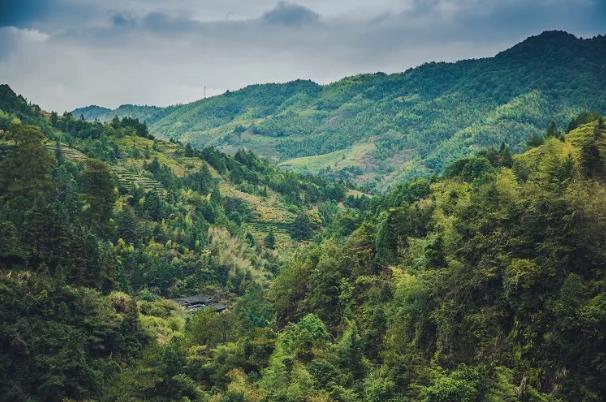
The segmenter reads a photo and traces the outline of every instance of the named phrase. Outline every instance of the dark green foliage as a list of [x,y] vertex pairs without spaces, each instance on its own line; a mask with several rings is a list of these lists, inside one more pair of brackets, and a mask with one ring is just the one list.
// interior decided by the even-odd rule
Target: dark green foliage
[[243,296],[239,300],[235,310],[245,329],[249,330],[253,330],[257,328],[269,327],[273,317],[273,307],[268,300],[265,299],[262,287],[252,284],[246,291]]
[[602,156],[606,150],[606,144],[604,136],[604,124],[602,118],[600,118],[595,126],[592,136],[585,139],[585,140],[581,147],[581,165],[584,173],[587,177],[596,179],[605,177],[605,168],[603,158]]
[[545,138],[555,138],[559,139],[561,136],[561,134],[556,125],[554,121],[550,122],[545,134]]
[[185,147],[184,154],[187,157],[193,157],[194,155],[194,151],[190,143],[187,143]]
[[266,248],[270,249],[274,249],[275,247],[275,243],[276,241],[275,236],[273,231],[270,231],[264,240],[264,244]]
[[[136,118],[125,117],[120,120],[118,128],[119,127],[128,129],[132,129],[137,135],[146,138],[154,138],[150,135],[146,124],[141,122]],[[113,121],[111,125],[113,126]]]
[[532,148],[537,147],[543,144],[544,142],[544,137],[538,134],[533,134],[527,139],[526,144],[527,148]]
[[294,220],[290,225],[289,231],[292,237],[297,240],[309,240],[313,235],[313,225],[311,220],[307,214],[303,213],[299,213]]
[[478,152],[478,156],[482,156],[490,161],[493,167],[512,167],[513,159],[511,151],[508,145],[502,143],[498,150],[493,147]]
[[470,182],[483,177],[494,169],[491,163],[486,157],[472,157],[459,160],[445,169],[444,177],[460,177],[464,180]]
[[144,203],[143,208],[147,216],[152,220],[156,221],[160,221],[163,217],[164,213],[164,209],[162,201],[158,195],[156,191],[151,191],[146,194]]
[[30,105],[24,97],[15,93],[7,84],[0,84],[0,110],[11,113],[29,123],[38,119],[40,115],[40,108],[36,105]]
[[589,123],[598,119],[599,115],[595,113],[587,112],[582,112],[576,117],[571,120],[567,128],[567,132],[569,132],[581,126],[582,125]]
[[120,106],[114,110],[94,105],[75,109],[71,114],[78,116],[83,116],[87,120],[92,121],[109,122],[115,117],[121,118],[125,117],[129,117],[137,119],[142,122],[150,123],[154,121],[162,111],[162,108],[154,106],[142,106],[126,104]]
[[134,211],[131,207],[127,206],[117,213],[115,217],[117,237],[118,239],[122,239],[124,241],[128,244],[138,244],[141,240],[138,233],[137,228],[137,218]]
[[430,182],[425,179],[418,179],[396,186],[393,190],[381,197],[380,202],[374,207],[375,209],[380,208],[386,209],[400,206],[405,203],[410,203],[426,197],[430,192]]
[[107,235],[111,229],[110,221],[116,196],[114,192],[114,184],[108,167],[104,162],[93,160],[88,160],[84,171],[80,180],[80,185],[85,203],[86,215],[92,227],[99,232]]
[[120,364],[126,362],[148,341],[136,325],[131,324],[136,318],[136,311],[120,312],[98,293],[89,289],[75,288],[58,283],[47,277],[24,274],[14,274],[10,279],[4,276],[0,282],[0,320],[2,324],[0,331],[0,398],[4,400],[36,400],[53,401],[65,398],[86,399],[99,395],[104,382],[119,370]]
[[212,176],[206,164],[200,169],[200,170],[194,173],[189,175],[185,180],[185,184],[189,187],[202,194],[212,193],[210,192],[216,191],[215,180],[213,180]]
[[186,330],[189,337],[194,343],[205,345],[209,347],[214,347],[219,344],[227,342],[236,338],[239,324],[235,315],[232,312],[218,313],[209,308],[205,308],[196,312],[189,320]]
[[14,125],[6,131],[0,132],[0,139],[14,144],[6,147],[0,160],[0,196],[4,202],[26,203],[20,206],[25,207],[31,204],[38,194],[51,190],[50,169],[53,161],[42,143],[43,134],[36,126],[28,126]]

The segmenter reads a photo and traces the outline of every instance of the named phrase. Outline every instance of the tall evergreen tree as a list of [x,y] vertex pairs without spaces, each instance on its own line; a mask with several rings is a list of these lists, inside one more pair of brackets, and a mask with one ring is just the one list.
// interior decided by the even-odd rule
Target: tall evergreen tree
[[163,217],[163,208],[162,201],[156,191],[149,191],[145,197],[144,205],[144,209],[149,218],[155,221],[160,221]]
[[269,249],[274,249],[276,240],[273,230],[270,229],[269,233],[268,234],[264,240],[265,247]]
[[545,134],[545,138],[560,138],[561,135],[555,123],[556,122],[551,121],[547,129]]
[[42,194],[51,190],[52,186],[50,171],[52,164],[52,159],[42,142],[44,137],[41,131],[35,126],[12,125],[8,131],[0,131],[0,139],[15,145],[9,146],[5,156],[0,159],[0,200],[9,198],[19,203],[22,210],[31,204],[33,200]]
[[116,196],[114,192],[114,184],[108,166],[103,162],[96,160],[87,160],[85,169],[81,178],[81,187],[84,199],[87,204],[87,210],[86,214],[89,222],[92,228],[101,233],[106,234],[110,232],[111,228],[110,220]]

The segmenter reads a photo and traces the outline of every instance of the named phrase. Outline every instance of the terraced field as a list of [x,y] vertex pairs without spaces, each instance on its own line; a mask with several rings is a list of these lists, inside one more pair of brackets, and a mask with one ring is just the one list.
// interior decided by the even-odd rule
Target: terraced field
[[256,195],[243,192],[234,187],[230,182],[221,179],[219,187],[221,195],[238,199],[246,203],[253,213],[254,217],[244,224],[248,230],[253,236],[257,242],[262,242],[269,232],[273,231],[276,237],[278,245],[288,245],[293,243],[288,231],[289,226],[294,219],[295,214],[288,210],[287,206],[282,202],[277,194],[269,190],[268,197],[261,197]]
[[[127,167],[120,165],[113,165],[109,168],[117,178],[120,185],[128,189],[139,187],[146,191],[155,191],[161,196],[166,196],[166,191],[160,182],[153,179],[142,174],[131,167]],[[75,161],[83,162],[89,159],[85,154],[78,150],[67,146],[63,144],[59,145],[57,150],[57,144],[47,143],[46,146],[49,151],[54,152],[60,151],[64,157],[70,160]]]
[[[267,188],[267,195],[262,196],[242,191],[226,176],[222,175],[207,162],[199,157],[185,157],[176,144],[133,136],[127,136],[118,139],[122,157],[115,163],[110,164],[110,169],[117,179],[119,185],[130,190],[137,187],[147,191],[153,191],[165,199],[168,193],[162,183],[154,179],[144,166],[156,158],[160,164],[169,168],[176,177],[182,178],[206,166],[218,183],[221,196],[239,200],[247,206],[251,213],[242,223],[243,228],[252,234],[256,242],[262,243],[269,233],[273,232],[276,238],[276,246],[278,250],[290,249],[294,242],[289,233],[289,229],[296,215],[297,211],[275,191]],[[63,144],[58,145],[50,142],[45,145],[52,154],[59,152],[68,160],[83,162],[87,160],[88,156],[79,150]],[[318,214],[313,207],[308,212],[312,217]]]

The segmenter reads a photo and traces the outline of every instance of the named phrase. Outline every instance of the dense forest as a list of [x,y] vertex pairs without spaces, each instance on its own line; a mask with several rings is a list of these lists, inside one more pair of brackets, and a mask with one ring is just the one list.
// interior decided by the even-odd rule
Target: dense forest
[[528,137],[541,135],[551,121],[564,130],[570,120],[584,110],[606,114],[606,37],[600,36],[590,39],[581,39],[565,32],[551,31],[528,39],[494,57],[450,63],[430,63],[396,74],[370,74],[354,76],[326,85],[300,80],[282,84],[252,85],[241,90],[187,104],[168,107],[163,109],[125,105],[113,111],[95,106],[74,110],[74,116],[89,119],[111,120],[112,116],[137,118],[148,123],[153,134],[164,139],[176,139],[200,147],[212,145],[232,154],[243,147],[295,171],[319,174],[331,178],[345,178],[371,189],[384,189],[403,180],[439,173],[456,159],[473,155],[480,149],[507,143],[516,152],[523,151]]
[[[384,194],[368,195],[343,182],[282,171],[247,150],[229,155],[210,147],[198,149],[173,141],[156,140],[141,119],[115,116],[103,123],[42,111],[4,85],[0,88],[0,400],[202,401],[602,401],[606,396],[606,212],[606,126],[601,116],[586,112],[574,116],[561,131],[555,123],[525,139],[524,152],[517,154],[505,142],[449,163],[442,174],[403,181]],[[177,301],[200,292],[227,306],[186,311]]]
[[190,146],[154,140],[144,123],[127,117],[102,124],[75,119],[69,114],[45,113],[3,84],[0,88],[0,310],[2,326],[0,330],[0,395],[2,400],[41,400],[82,399],[102,395],[105,383],[159,340],[171,338],[184,322],[183,309],[170,299],[202,293],[219,305],[230,307],[243,295],[263,289],[295,246],[322,235],[319,228],[333,226],[341,230],[352,230],[360,218],[359,208],[366,203],[364,195],[346,184],[282,171],[244,150],[230,157],[212,148],[195,150]]

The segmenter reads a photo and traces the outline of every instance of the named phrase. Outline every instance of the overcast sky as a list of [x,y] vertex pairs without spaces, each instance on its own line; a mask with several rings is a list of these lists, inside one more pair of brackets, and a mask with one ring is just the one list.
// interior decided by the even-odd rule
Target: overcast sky
[[532,35],[546,30],[561,29],[585,37],[606,33],[606,0],[297,0],[293,2],[279,2],[274,0],[0,0],[0,80],[45,109],[61,111],[92,104],[114,107],[124,103],[164,105],[187,102],[201,98],[205,85],[209,96],[255,83],[282,82],[299,78],[325,83],[356,73],[381,71],[396,72],[429,61],[450,61],[467,58],[490,56]]

